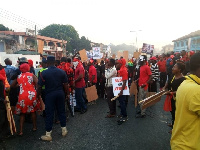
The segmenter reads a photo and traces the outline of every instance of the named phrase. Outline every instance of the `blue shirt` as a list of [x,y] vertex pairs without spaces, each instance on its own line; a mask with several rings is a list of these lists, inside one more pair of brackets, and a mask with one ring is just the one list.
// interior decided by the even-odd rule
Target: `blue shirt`
[[38,81],[38,85],[42,86],[45,85],[45,93],[47,94],[51,92],[62,90],[63,90],[63,84],[68,82],[66,73],[62,70],[55,67],[56,66],[51,66],[46,70],[45,70],[42,72],[40,77]]
[[17,68],[13,66],[9,65],[7,65],[5,69],[6,74],[8,82],[11,86],[12,83],[12,79],[11,81],[12,76],[16,74],[16,72]]

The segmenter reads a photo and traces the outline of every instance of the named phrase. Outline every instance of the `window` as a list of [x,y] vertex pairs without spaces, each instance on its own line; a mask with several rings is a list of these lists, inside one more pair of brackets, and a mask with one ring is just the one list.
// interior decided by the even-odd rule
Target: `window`
[[181,42],[181,47],[185,46],[184,45],[184,42],[182,40]]

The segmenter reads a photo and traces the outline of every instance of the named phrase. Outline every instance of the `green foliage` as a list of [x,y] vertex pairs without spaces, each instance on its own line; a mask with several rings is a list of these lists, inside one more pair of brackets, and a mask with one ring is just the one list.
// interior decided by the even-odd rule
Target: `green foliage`
[[73,39],[77,40],[79,39],[79,35],[78,33],[73,26],[69,25],[68,25],[52,24],[50,25],[39,31],[39,32],[42,36],[46,36],[62,40],[62,39],[67,41],[71,41]]
[[0,24],[0,31],[9,31],[9,28],[4,26],[3,24]]
[[82,49],[91,50],[90,41],[83,36],[80,39],[78,33],[73,26],[69,25],[52,24],[39,31],[39,33],[43,36],[51,37],[54,38],[62,40],[62,39],[67,41],[68,43],[66,45],[66,49],[69,53],[73,53],[73,50],[76,49],[77,51]]

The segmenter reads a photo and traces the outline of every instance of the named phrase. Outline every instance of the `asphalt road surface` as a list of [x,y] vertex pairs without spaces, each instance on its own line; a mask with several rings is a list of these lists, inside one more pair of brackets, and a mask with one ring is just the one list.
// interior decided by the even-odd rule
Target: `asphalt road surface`
[[[45,133],[44,122],[44,118],[38,115],[37,122],[38,130],[35,132],[31,132],[32,124],[28,123],[24,123],[24,134],[22,137],[16,136],[11,137],[0,143],[0,149],[15,150],[82,150],[170,150],[170,139],[171,135],[168,133],[171,129],[167,126],[167,122],[170,122],[171,116],[169,112],[163,112],[163,105],[165,97],[162,97],[161,101],[155,105],[147,109],[147,114],[146,118],[135,118],[135,110],[134,106],[133,97],[131,97],[128,102],[127,111],[129,120],[121,125],[117,125],[117,118],[105,118],[109,109],[107,103],[105,99],[98,99],[96,104],[88,106],[88,110],[85,114],[81,114],[78,112],[75,113],[75,117],[70,117],[67,123],[67,128],[69,132],[66,137],[61,137],[61,130],[60,125],[54,124],[52,134],[53,142],[48,142],[42,141],[38,138]],[[19,129],[19,118],[17,115],[16,120],[17,129]],[[118,115],[121,109],[117,108]]]

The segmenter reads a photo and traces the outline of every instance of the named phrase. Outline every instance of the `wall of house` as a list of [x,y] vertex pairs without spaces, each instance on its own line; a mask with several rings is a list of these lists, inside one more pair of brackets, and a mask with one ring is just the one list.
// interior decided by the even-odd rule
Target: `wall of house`
[[42,40],[38,40],[38,53],[42,54],[43,52],[44,45],[44,41]]
[[40,61],[40,55],[29,55],[15,54],[7,54],[4,52],[0,52],[0,62],[4,67],[5,65],[4,61],[6,58],[10,58],[8,59],[12,60],[13,66],[17,66],[17,64],[18,58],[25,57],[28,59],[29,59],[33,60],[33,64],[36,69],[36,65],[37,67]]

